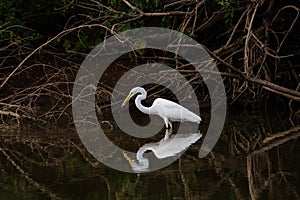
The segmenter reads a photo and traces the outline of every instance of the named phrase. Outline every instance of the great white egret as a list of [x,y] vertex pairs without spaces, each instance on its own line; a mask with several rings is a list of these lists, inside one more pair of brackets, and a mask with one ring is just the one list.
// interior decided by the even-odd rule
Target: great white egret
[[138,94],[135,100],[135,104],[138,109],[142,112],[146,114],[155,114],[161,117],[164,121],[167,129],[170,127],[172,130],[172,121],[178,121],[182,122],[187,121],[194,122],[199,124],[201,121],[201,117],[192,112],[180,105],[176,103],[166,99],[160,98],[155,99],[152,105],[153,106],[147,107],[143,106],[141,102],[142,100],[146,99],[147,95],[147,93],[145,89],[141,87],[136,87],[131,90],[126,98],[122,104],[123,108],[130,99],[132,97],[136,94]]
[[[131,159],[126,153],[123,153],[125,157],[134,171],[147,171],[149,168],[149,159],[144,157],[143,155],[147,150],[153,151],[154,155],[159,159],[176,156],[178,154],[186,149],[202,137],[202,134],[198,133],[188,133],[184,134],[178,134],[174,135],[169,138],[164,138],[162,139],[158,142],[152,143],[148,143],[140,147],[136,155],[136,161]],[[167,135],[167,131],[166,129],[166,133]]]

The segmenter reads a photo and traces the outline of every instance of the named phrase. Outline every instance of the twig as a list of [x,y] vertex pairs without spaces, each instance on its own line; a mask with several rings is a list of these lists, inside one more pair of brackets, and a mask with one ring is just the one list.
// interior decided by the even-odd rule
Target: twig
[[276,51],[278,53],[280,50],[283,44],[291,30],[294,26],[299,16],[299,11],[300,9],[298,7],[291,5],[287,5],[289,6],[286,6],[280,9],[273,19],[271,23],[272,24],[282,11],[286,9],[291,8],[295,10],[296,10],[297,13],[296,16],[293,21],[287,32],[284,36],[279,45]]
[[[257,9],[258,9],[259,3],[257,3],[255,7],[248,26],[247,28],[248,30],[245,40],[244,53],[244,67],[246,75],[248,76],[250,75],[249,68],[249,42],[251,35],[252,30],[252,26]],[[249,13],[251,10],[250,8],[250,10]]]
[[15,73],[16,71],[20,69],[23,64],[32,56],[37,52],[42,49],[42,48],[46,46],[53,41],[58,38],[68,34],[78,29],[86,28],[97,27],[105,28],[105,29],[109,30],[106,26],[99,24],[92,24],[88,25],[83,25],[68,29],[61,32],[44,43],[35,49],[21,61],[17,67],[7,76],[0,86],[0,91],[2,88],[7,82]]

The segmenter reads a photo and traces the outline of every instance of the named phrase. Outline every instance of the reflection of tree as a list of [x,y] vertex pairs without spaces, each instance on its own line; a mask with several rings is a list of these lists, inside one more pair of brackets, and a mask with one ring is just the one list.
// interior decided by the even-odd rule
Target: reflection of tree
[[40,184],[28,175],[28,173],[19,165],[9,156],[5,150],[0,147],[0,152],[4,155],[7,160],[26,180],[33,186],[42,192],[46,194],[53,199],[60,199],[57,195],[47,188]]
[[[288,179],[287,181],[287,176],[289,176],[289,173],[284,171],[283,167],[284,165],[283,163],[284,159],[281,154],[279,147],[283,144],[291,141],[297,139],[300,135],[299,133],[300,127],[297,126],[292,128],[285,131],[279,132],[270,136],[265,138],[263,142],[263,146],[249,153],[247,157],[247,172],[249,188],[251,199],[258,199],[265,190],[269,190],[269,196],[274,199],[277,195],[274,187],[277,183],[277,181],[283,181],[287,187],[280,190],[287,190],[291,195],[291,199],[299,199],[299,196],[294,187],[290,185]],[[278,158],[272,160],[272,154]],[[294,155],[287,155],[292,157]],[[274,151],[272,150],[278,148]],[[273,166],[276,165],[276,167]]]
[[[202,170],[209,173],[212,168],[214,170],[215,180],[212,175],[210,180],[205,182],[203,174],[198,177],[207,184],[202,186],[205,193],[198,194],[203,199],[216,199],[220,198],[227,199],[223,196],[217,194],[224,191],[224,185],[230,189],[226,188],[224,196],[229,189],[237,199],[299,199],[299,195],[296,188],[295,171],[297,167],[293,168],[287,165],[297,159],[293,154],[296,144],[292,142],[300,136],[299,132],[300,127],[298,126],[282,131],[275,132],[275,129],[284,129],[287,124],[282,122],[281,127],[272,128],[276,122],[275,117],[266,121],[264,117],[251,119],[248,117],[244,120],[249,123],[244,123],[242,117],[238,116],[238,120],[231,120],[228,132],[223,137],[213,152],[211,152],[207,158],[209,161],[209,166],[198,166]],[[185,176],[184,185],[188,190],[187,194],[193,198],[193,192],[190,187],[186,187],[187,173],[188,169],[185,166],[180,168]],[[209,183],[213,180],[213,184]],[[220,146],[223,146],[219,151]]]
[[43,184],[35,180],[35,177],[33,177],[34,171],[31,171],[35,168],[44,167],[53,167],[62,166],[63,169],[65,169],[65,163],[67,159],[75,153],[78,147],[70,137],[61,135],[51,135],[50,137],[44,136],[31,136],[24,134],[26,135],[5,135],[1,137],[1,141],[0,152],[2,157],[7,161],[5,165],[2,166],[2,173],[1,177],[7,176],[9,173],[11,167],[13,167],[20,176],[22,177],[34,188],[49,196],[52,199],[60,199],[59,195],[54,192]]
[[[260,199],[264,198],[271,199],[300,199],[294,179],[297,165],[289,166],[292,162],[297,162],[298,155],[294,154],[296,146],[294,142],[299,136],[300,126],[288,129],[284,124],[275,131],[270,121],[258,123],[254,121],[263,121],[256,117],[251,121],[248,116],[246,121],[251,122],[252,127],[239,120],[231,119],[217,146],[206,158],[199,160],[197,156],[199,148],[196,142],[177,162],[162,170],[151,173],[141,174],[129,174],[116,171],[104,166],[93,158],[85,149],[76,136],[65,132],[54,134],[50,132],[40,135],[28,133],[1,134],[0,139],[0,190],[11,191],[20,191],[25,193],[36,190],[53,199],[79,197],[88,196],[92,199],[144,199],[149,196],[153,199],[226,199],[230,198],[243,199]],[[132,145],[131,139],[127,139],[126,144]],[[119,139],[119,135],[110,136],[115,139]],[[81,191],[73,185],[80,185]],[[285,131],[277,131],[279,128]]]

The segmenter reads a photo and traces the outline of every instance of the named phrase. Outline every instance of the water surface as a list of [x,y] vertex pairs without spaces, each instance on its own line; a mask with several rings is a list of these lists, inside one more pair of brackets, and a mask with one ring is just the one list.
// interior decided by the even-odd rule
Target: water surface
[[[92,157],[82,144],[75,130],[71,129],[49,128],[44,128],[38,125],[0,125],[0,199],[137,199],[299,199],[300,192],[300,126],[290,123],[288,113],[258,111],[253,112],[229,111],[226,123],[220,139],[211,153],[203,159],[198,159],[198,151],[201,144],[201,139],[194,144],[176,161],[169,166],[154,172],[140,174],[120,172],[103,165]],[[120,144],[122,148],[135,151],[144,143],[150,140],[140,140],[124,135],[115,125],[111,131],[108,124],[108,137]],[[157,135],[155,139],[163,137],[162,133]]]

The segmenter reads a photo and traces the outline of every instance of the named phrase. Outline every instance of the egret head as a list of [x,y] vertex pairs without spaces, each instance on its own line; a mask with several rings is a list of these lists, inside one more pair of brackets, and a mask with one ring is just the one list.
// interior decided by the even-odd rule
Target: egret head
[[148,159],[144,159],[136,161],[130,158],[127,154],[128,153],[123,152],[123,154],[125,158],[129,163],[131,167],[134,172],[147,172],[149,169],[149,161]]
[[122,107],[123,107],[129,102],[130,98],[134,96],[134,95],[139,93],[144,94],[146,94],[145,88],[144,90],[142,87],[136,87],[134,88],[130,91],[128,95],[123,102],[121,106]]

